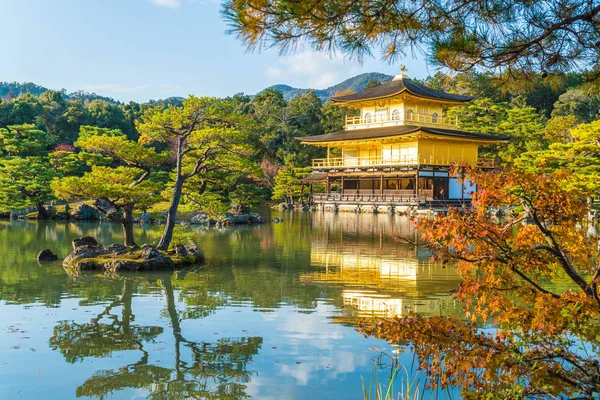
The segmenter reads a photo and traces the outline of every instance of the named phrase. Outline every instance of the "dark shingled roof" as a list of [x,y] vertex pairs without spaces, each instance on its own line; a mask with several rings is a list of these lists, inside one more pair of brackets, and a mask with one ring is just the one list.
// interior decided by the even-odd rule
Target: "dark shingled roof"
[[338,132],[322,135],[299,137],[295,138],[301,142],[311,143],[330,142],[350,140],[371,139],[398,136],[404,135],[420,131],[427,133],[458,138],[483,140],[498,141],[505,141],[510,139],[510,136],[481,134],[454,130],[417,126],[404,125],[400,126],[366,129],[361,129]]
[[300,180],[302,182],[320,182],[325,181],[327,177],[327,173],[325,173],[313,172],[312,174]]
[[363,92],[349,95],[331,98],[335,102],[340,102],[340,103],[382,98],[393,96],[405,91],[405,90],[414,95],[419,97],[437,100],[455,102],[468,102],[472,100],[472,97],[458,95],[446,93],[442,91],[436,90],[415,82],[406,78],[394,80]]

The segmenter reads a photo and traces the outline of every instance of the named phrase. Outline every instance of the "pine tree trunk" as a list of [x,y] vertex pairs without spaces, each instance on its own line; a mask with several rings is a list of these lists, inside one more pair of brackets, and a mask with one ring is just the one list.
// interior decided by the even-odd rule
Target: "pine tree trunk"
[[50,217],[50,215],[48,211],[44,206],[42,203],[36,203],[35,206],[39,216],[39,218],[44,219],[49,219]]
[[124,206],[123,211],[123,218],[122,223],[124,238],[124,242],[125,246],[136,246],[133,229],[133,211],[134,205],[130,204]]
[[183,156],[182,149],[184,141],[184,138],[179,138],[177,144],[177,153],[176,180],[174,190],[169,208],[165,227],[161,238],[156,249],[163,250],[168,250],[173,237],[173,233],[176,221],[177,211],[181,198],[184,180],[182,172],[182,160]]
[[174,229],[176,221],[177,212],[181,197],[183,184],[183,179],[178,177],[175,187],[168,213],[165,228],[163,232],[162,236],[156,249],[163,250],[167,250],[171,243],[173,236]]

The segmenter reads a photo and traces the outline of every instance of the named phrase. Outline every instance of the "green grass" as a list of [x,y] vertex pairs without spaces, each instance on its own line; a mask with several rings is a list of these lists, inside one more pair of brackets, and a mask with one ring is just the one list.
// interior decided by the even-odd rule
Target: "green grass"
[[[363,377],[361,377],[362,382],[363,400],[422,400],[431,398],[432,392],[426,388],[426,382],[422,381],[421,377],[409,371],[404,365],[400,365],[396,357],[381,353],[381,355],[374,360],[373,372],[368,384],[368,386]],[[378,372],[383,368],[389,368],[390,374],[387,381],[380,381]],[[391,364],[384,366],[381,360],[385,357],[390,358]]]

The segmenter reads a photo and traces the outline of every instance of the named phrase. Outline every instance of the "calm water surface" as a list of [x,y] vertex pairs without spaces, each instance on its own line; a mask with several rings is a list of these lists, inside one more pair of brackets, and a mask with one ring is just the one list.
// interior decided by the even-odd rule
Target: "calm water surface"
[[[284,223],[211,230],[196,228],[196,242],[207,257],[207,265],[196,269],[165,273],[146,273],[105,276],[101,274],[68,275],[59,262],[39,265],[35,258],[40,249],[49,248],[61,256],[68,255],[72,238],[90,234],[103,242],[120,242],[120,226],[107,223],[85,223],[0,221],[0,399],[29,399],[114,398],[125,399],[162,398],[362,399],[362,379],[372,380],[377,359],[387,363],[385,354],[394,355],[397,349],[380,340],[362,337],[353,328],[361,318],[401,315],[411,310],[428,315],[457,314],[460,308],[448,293],[459,285],[453,270],[428,262],[431,255],[394,240],[393,236],[418,236],[406,217],[319,213],[272,213],[283,217]],[[160,227],[139,227],[136,232],[138,243],[151,242],[160,234]],[[414,358],[409,354],[400,354],[400,362],[410,368]],[[384,380],[389,371],[383,368],[379,377]]]

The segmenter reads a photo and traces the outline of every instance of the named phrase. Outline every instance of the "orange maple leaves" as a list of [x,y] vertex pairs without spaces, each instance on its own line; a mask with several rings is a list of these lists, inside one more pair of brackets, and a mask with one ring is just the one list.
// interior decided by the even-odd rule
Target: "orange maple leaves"
[[[420,219],[418,223],[423,239],[433,248],[436,259],[453,260],[463,281],[455,296],[462,301],[469,322],[455,318],[437,318],[427,319],[413,315],[405,318],[382,321],[375,326],[364,323],[360,328],[363,332],[383,337],[395,342],[409,343],[420,359],[420,367],[430,375],[432,386],[459,385],[464,392],[517,394],[531,397],[566,394],[586,395],[600,391],[600,368],[597,345],[600,338],[600,298],[598,294],[600,267],[598,260],[599,238],[589,234],[589,193],[564,189],[570,177],[567,173],[540,175],[518,172],[482,173],[461,169],[460,176],[467,176],[478,184],[471,208],[449,210],[447,214],[431,219]],[[494,334],[482,328],[493,324]],[[586,351],[574,349],[577,342]]]

